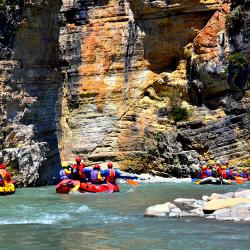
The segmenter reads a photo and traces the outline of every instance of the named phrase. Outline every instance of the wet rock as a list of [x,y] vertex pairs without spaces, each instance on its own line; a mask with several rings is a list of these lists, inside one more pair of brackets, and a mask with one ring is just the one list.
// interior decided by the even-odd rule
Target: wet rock
[[180,198],[178,198],[174,200],[174,202],[176,205],[183,206],[191,206],[198,200],[194,199]]
[[250,198],[250,190],[242,190],[244,191],[236,192],[235,193],[235,198]]
[[173,203],[167,202],[166,203],[148,207],[145,212],[144,215],[146,217],[164,217],[168,215],[172,210],[177,208]]
[[167,216],[172,217],[177,217],[177,218],[181,217],[181,211],[182,213],[181,209],[176,207],[177,208],[170,209],[169,215]]
[[233,207],[233,206],[241,204],[249,204],[250,206],[250,198],[229,198],[227,199],[216,199],[209,201],[203,206],[203,210],[205,214],[213,213],[215,211],[220,209]]
[[204,216],[204,213],[202,207],[198,207],[200,208],[193,209],[188,212],[193,216],[200,216],[200,217]]
[[213,214],[215,219],[220,220],[224,220],[243,221],[249,221],[250,219],[250,204],[246,206],[242,205],[240,205],[229,208],[220,209],[214,212]]

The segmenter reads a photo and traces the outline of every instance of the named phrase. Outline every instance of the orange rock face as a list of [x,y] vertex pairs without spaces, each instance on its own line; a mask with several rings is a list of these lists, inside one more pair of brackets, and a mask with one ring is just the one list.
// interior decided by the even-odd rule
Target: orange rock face
[[[197,55],[196,59],[201,63],[218,57],[218,35],[225,27],[225,17],[229,9],[228,5],[224,4],[217,0],[169,1],[172,3],[167,5],[167,1],[147,1],[131,0],[125,1],[112,0],[108,1],[97,1],[96,5],[86,6],[81,10],[76,11],[76,16],[82,13],[86,16],[86,23],[76,23],[74,29],[66,25],[61,27],[61,46],[64,52],[64,59],[70,63],[65,69],[65,85],[62,109],[60,137],[60,147],[62,160],[67,160],[79,154],[91,160],[120,159],[135,155],[141,155],[145,153],[144,142],[145,132],[150,126],[159,130],[169,130],[173,129],[168,121],[159,122],[157,112],[169,102],[168,94],[176,88],[181,89],[184,100],[188,101],[186,94],[187,79],[185,71],[184,52],[184,47],[194,41],[192,54]],[[70,6],[70,2],[64,0],[62,12],[67,18],[67,12],[78,6]]]

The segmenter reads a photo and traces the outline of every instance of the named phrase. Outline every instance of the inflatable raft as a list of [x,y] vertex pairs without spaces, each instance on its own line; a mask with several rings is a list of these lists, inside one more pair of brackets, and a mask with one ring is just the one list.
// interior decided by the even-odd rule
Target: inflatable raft
[[81,192],[87,192],[96,193],[105,192],[110,193],[115,192],[119,192],[119,186],[116,184],[107,183],[98,185],[90,183],[80,183],[80,181],[76,180],[69,179],[61,181],[59,184],[56,185],[56,191],[57,193],[68,194],[72,189],[78,185],[79,185],[79,187],[78,191]]
[[62,180],[61,182],[56,185],[56,192],[58,193],[67,194],[76,186],[80,184],[80,181],[77,180],[67,179],[66,180]]
[[196,180],[195,183],[195,184],[200,185],[207,184],[222,185],[228,185],[232,184],[232,181],[231,180],[223,179],[212,177],[206,177],[208,178],[200,179]]
[[119,192],[119,186],[116,184],[107,183],[99,185],[94,184],[90,183],[81,183],[80,186],[80,192],[89,192],[93,193],[106,192],[110,193],[115,192]]
[[0,186],[0,195],[5,195],[14,194],[15,192],[15,185],[12,183],[5,181],[4,180],[4,185],[2,186]]

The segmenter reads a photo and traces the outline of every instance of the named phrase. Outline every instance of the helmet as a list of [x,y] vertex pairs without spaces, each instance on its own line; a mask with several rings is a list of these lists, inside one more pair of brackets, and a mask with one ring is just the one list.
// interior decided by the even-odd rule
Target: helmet
[[203,170],[207,169],[207,167],[208,166],[204,165],[202,167]]
[[62,168],[67,168],[68,166],[68,164],[67,163],[63,163],[61,164]]
[[97,164],[96,164],[94,168],[95,169],[101,169],[101,166]]
[[3,164],[0,164],[0,169],[5,169],[7,167],[5,163],[1,163]]
[[81,161],[81,156],[80,158],[79,156],[75,158],[76,163],[80,163]]
[[113,164],[111,163],[109,163],[107,164],[108,168],[112,168],[113,166]]
[[223,170],[227,169],[227,166],[223,165],[222,168]]

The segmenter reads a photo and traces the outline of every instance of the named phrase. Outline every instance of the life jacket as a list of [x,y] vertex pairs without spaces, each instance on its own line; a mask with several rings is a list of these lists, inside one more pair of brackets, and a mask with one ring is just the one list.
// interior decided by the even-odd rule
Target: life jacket
[[86,177],[86,176],[83,172],[83,170],[86,165],[83,163],[81,164],[75,164],[72,166],[72,170],[73,178],[76,179],[85,179]]
[[204,170],[202,170],[201,173],[201,179],[206,178],[211,176],[211,172],[206,169]]
[[92,183],[101,183],[103,180],[101,174],[101,172],[97,170],[92,170],[90,173],[90,178]]
[[0,174],[5,181],[10,182],[11,180],[11,175],[9,171],[8,173],[8,171],[4,169],[0,169]]
[[222,170],[221,174],[223,179],[231,179],[233,177],[231,172],[229,171],[231,170],[226,169],[228,170]]
[[61,169],[59,173],[61,181],[62,180],[68,179],[68,175],[67,174],[68,170],[66,169]]
[[242,176],[244,178],[248,178],[249,176],[249,175],[247,171],[243,171]]
[[115,170],[111,168],[112,169],[108,169],[109,173],[109,174],[110,175],[106,176],[105,180],[106,182],[115,183],[116,175]]

